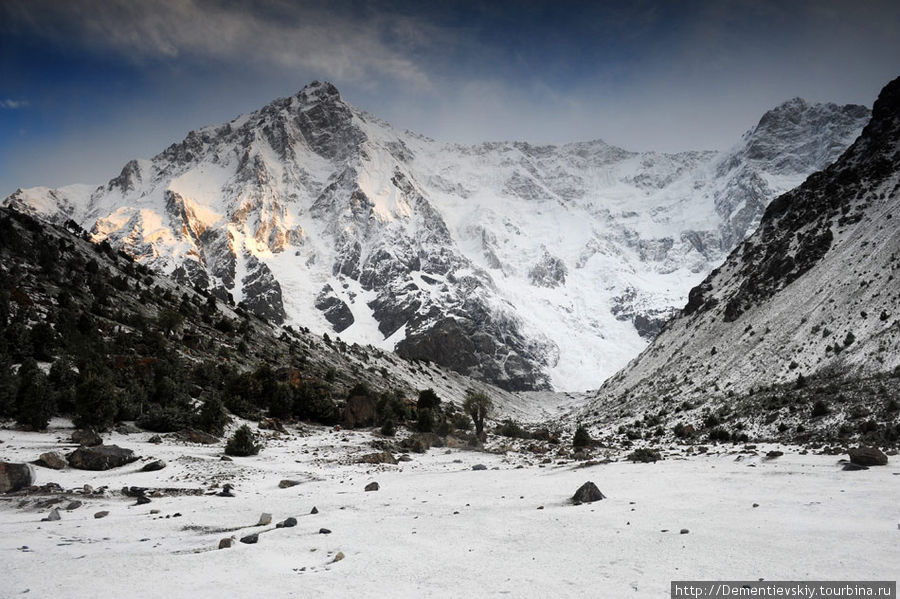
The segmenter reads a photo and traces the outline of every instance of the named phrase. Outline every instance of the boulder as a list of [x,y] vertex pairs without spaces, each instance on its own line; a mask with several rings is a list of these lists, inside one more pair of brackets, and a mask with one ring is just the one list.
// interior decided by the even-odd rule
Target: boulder
[[860,464],[855,464],[851,462],[845,462],[842,469],[844,471],[853,471],[868,470],[869,468],[868,466],[858,465]]
[[42,521],[57,521],[62,520],[58,508],[53,508],[50,512],[48,516],[42,519]]
[[110,512],[108,511],[99,511],[94,514],[94,519],[99,519],[104,518],[108,516]]
[[319,512],[316,506],[313,506],[313,507],[310,512],[310,514],[318,514]]
[[33,467],[29,464],[22,464],[6,462],[0,462],[0,493],[4,493],[13,492],[33,485],[35,481],[35,472]]
[[234,537],[227,537],[229,538],[224,538],[220,540],[218,547],[219,549],[232,548],[234,541]]
[[163,470],[166,466],[166,461],[159,459],[150,462],[144,465],[141,469],[142,472],[149,472]]
[[101,445],[93,447],[87,447],[83,446],[69,454],[68,459],[69,465],[74,468],[84,470],[101,471],[122,466],[135,461],[139,458],[131,450],[112,445],[112,446]]
[[162,438],[161,436],[157,434],[150,437],[148,440],[149,443],[157,444],[161,444],[162,442]]
[[380,464],[397,464],[398,462],[389,451],[367,454],[357,459],[357,463]]
[[256,526],[266,526],[272,523],[272,515],[269,513],[262,513]]
[[483,471],[487,470],[487,466],[483,464],[477,464],[472,466],[472,470],[475,471]]
[[886,465],[888,462],[888,457],[882,451],[875,447],[861,447],[855,448],[850,448],[848,451],[851,463],[863,466],[871,466]]
[[284,479],[279,482],[279,488],[283,489],[292,487],[301,484],[300,481],[293,480],[289,479]]
[[241,543],[250,544],[255,544],[258,542],[259,534],[255,533],[242,537],[240,540]]
[[596,485],[592,482],[588,481],[579,488],[571,498],[572,502],[576,504],[588,503],[604,499],[605,497]]
[[66,511],[72,511],[79,508],[83,505],[83,502],[78,500],[74,500],[69,502],[67,506],[65,508]]
[[261,430],[270,430],[286,434],[286,430],[280,420],[276,418],[265,418],[260,420],[257,427]]
[[377,491],[381,488],[377,482],[373,482],[366,485],[366,486],[364,490],[367,492],[373,491]]
[[78,429],[71,434],[71,442],[87,447],[94,447],[102,444],[102,439],[98,433],[92,429]]
[[289,517],[283,521],[276,524],[276,528],[288,528],[295,527],[298,523],[297,519],[293,517]]
[[369,396],[357,395],[346,400],[344,410],[343,419],[343,423],[346,428],[354,428],[362,426],[372,426],[376,424],[377,420],[377,408],[375,398]]
[[135,434],[143,432],[143,430],[132,424],[126,423],[121,423],[115,427],[115,431],[120,434],[127,435],[131,434]]
[[331,534],[332,531],[330,529],[324,528],[320,528],[319,533],[319,534],[323,534],[328,535],[326,534]]
[[63,456],[57,452],[47,452],[40,455],[37,462],[41,466],[56,470],[62,470],[67,466],[67,462]]

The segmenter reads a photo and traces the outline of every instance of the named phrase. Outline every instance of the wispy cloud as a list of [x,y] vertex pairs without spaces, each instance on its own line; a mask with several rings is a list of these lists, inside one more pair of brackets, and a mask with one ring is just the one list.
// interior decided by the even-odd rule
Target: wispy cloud
[[[337,81],[356,82],[372,76],[387,77],[426,88],[430,79],[415,59],[416,47],[431,42],[426,22],[411,27],[408,19],[391,19],[388,15],[370,8],[342,11],[330,8],[328,4],[305,3],[298,5],[277,0],[253,3],[253,10],[247,10],[244,4],[217,0],[159,0],[151,2],[135,2],[131,0],[110,0],[101,4],[90,0],[9,0],[5,8],[14,23],[50,40],[65,43],[74,37],[84,45],[107,51],[111,50],[135,60],[212,60],[253,63],[256,68],[293,68],[315,70]],[[410,35],[410,30],[418,31],[418,35]]]
[[0,102],[0,109],[15,110],[25,108],[30,104],[27,100],[3,99]]

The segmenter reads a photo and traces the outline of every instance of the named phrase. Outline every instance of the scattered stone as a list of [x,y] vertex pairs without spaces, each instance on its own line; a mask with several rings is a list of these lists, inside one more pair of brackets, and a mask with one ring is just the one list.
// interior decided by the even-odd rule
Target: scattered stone
[[775,450],[773,450],[766,453],[766,458],[769,459],[774,459],[780,457],[784,455],[784,451]]
[[596,485],[592,482],[588,481],[579,488],[571,498],[572,502],[576,504],[584,503],[588,503],[604,499],[605,497]]
[[108,516],[110,512],[108,511],[99,511],[94,514],[94,519],[99,519],[104,518]]
[[232,548],[235,538],[230,536],[229,538],[224,538],[220,540],[218,547],[219,549]]
[[850,462],[844,464],[842,470],[845,471],[853,471],[868,470],[870,467]]
[[284,479],[279,482],[279,488],[284,489],[299,485],[301,481],[292,480],[288,479]]
[[146,472],[158,471],[164,469],[166,466],[166,461],[159,459],[150,462],[144,465],[141,469],[141,471]]
[[234,494],[230,491],[234,488],[232,484],[226,483],[222,488],[220,492],[216,494],[216,496],[225,497],[234,497]]
[[543,510],[544,508],[544,506],[542,505],[535,508],[538,510]]
[[866,447],[862,446],[857,448],[850,448],[848,451],[851,463],[863,466],[871,466],[886,465],[888,462],[888,458],[882,451],[875,447]]
[[141,495],[136,498],[136,504],[134,505],[142,505],[150,503],[151,501],[149,498],[144,495]]
[[123,448],[113,445],[109,446],[101,445],[92,447],[84,446],[77,449],[68,456],[69,465],[74,468],[84,470],[101,471],[119,467],[137,460],[132,450]]
[[346,557],[343,553],[339,551],[334,557],[332,561],[332,563],[334,563],[342,560]]
[[630,461],[638,463],[648,463],[655,462],[662,459],[660,451],[652,448],[639,448],[629,454],[626,458]]
[[255,544],[258,542],[259,534],[255,533],[242,537],[240,540],[241,543],[250,544]]
[[226,455],[224,455],[220,457],[220,461],[231,462],[234,460],[230,457]]
[[143,431],[141,429],[132,424],[126,423],[120,423],[115,429],[117,433],[125,435],[141,433]]
[[97,432],[92,429],[78,429],[71,434],[71,441],[84,447],[94,447],[102,444],[102,437]]
[[754,503],[753,502],[752,507],[755,508],[759,507],[759,504],[758,503]]
[[319,533],[320,534],[331,534],[332,531],[330,529],[324,528],[320,528]]
[[159,435],[152,435],[148,440],[149,443],[157,444],[161,444],[163,440],[161,436]]
[[66,511],[72,511],[79,508],[83,505],[83,502],[82,502],[78,500],[74,500],[70,502],[69,503],[65,508]]
[[477,464],[472,466],[472,470],[475,471],[482,471],[487,470],[487,466],[483,464]]
[[311,509],[310,514],[318,514],[319,512],[317,508],[315,506]]
[[67,462],[63,456],[57,452],[47,452],[40,455],[37,461],[38,465],[55,470],[62,470],[67,466]]
[[93,493],[94,491],[93,487],[89,484],[85,484],[82,489],[83,494],[84,494],[88,495]]
[[262,513],[256,526],[266,526],[272,523],[272,515],[269,513]]
[[397,458],[398,462],[410,462],[412,461],[412,457],[407,454],[403,454]]
[[276,524],[276,528],[288,528],[295,527],[298,523],[296,518],[290,517],[283,521]]
[[357,463],[380,464],[397,464],[398,462],[390,452],[384,451],[386,452],[371,453],[358,458]]
[[151,515],[155,515],[161,513],[161,510],[157,509],[151,509],[150,512]]
[[367,492],[373,491],[377,491],[381,488],[377,482],[373,482],[365,486],[364,490]]
[[30,486],[34,484],[36,478],[34,468],[29,464],[22,464],[6,462],[0,462],[0,493],[5,493],[14,492]]
[[683,528],[680,530],[680,534],[689,534],[689,529]]
[[260,420],[257,427],[261,430],[270,430],[286,434],[286,430],[280,420],[276,418],[265,418]]
[[42,519],[42,521],[57,521],[62,520],[58,508],[53,508],[47,517]]
[[193,429],[186,429],[173,433],[177,439],[185,442],[210,445],[220,443],[220,438],[205,432]]

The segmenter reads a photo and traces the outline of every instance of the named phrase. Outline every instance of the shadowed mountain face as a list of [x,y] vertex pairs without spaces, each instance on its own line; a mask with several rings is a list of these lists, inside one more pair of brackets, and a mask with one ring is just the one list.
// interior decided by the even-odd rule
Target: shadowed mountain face
[[771,111],[730,152],[634,153],[597,141],[546,147],[522,143],[488,143],[472,146],[446,145],[393,127],[345,103],[333,85],[315,82],[296,94],[220,126],[197,130],[150,160],[132,160],[106,186],[21,189],[5,200],[6,205],[56,221],[72,220],[142,262],[239,303],[274,322],[294,323],[415,358],[427,359],[512,390],[584,388],[598,384],[642,350],[693,287],[756,227],[769,201],[834,160],[855,138],[869,114],[863,106],[810,105],[797,98]]
[[[765,427],[779,423],[778,409],[799,410],[792,399],[816,379],[832,385],[817,398],[822,404],[818,416],[824,416],[828,402],[852,402],[859,388],[868,393],[855,418],[877,414],[888,393],[879,376],[892,376],[900,365],[900,219],[900,82],[898,78],[884,88],[860,137],[831,166],[810,176],[801,186],[773,200],[765,211],[759,229],[731,253],[725,262],[689,293],[689,300],[683,310],[639,357],[601,387],[589,409],[611,408],[650,411],[685,402],[718,398],[732,410],[746,398],[778,385],[783,391],[766,391],[767,408],[776,411]],[[864,389],[875,376],[874,390]]]

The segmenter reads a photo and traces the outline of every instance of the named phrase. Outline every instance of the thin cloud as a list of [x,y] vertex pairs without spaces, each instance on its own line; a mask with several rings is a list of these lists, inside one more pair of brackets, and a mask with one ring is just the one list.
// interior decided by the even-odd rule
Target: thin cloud
[[0,101],[0,109],[12,110],[16,110],[28,107],[30,103],[26,100],[4,99]]
[[255,4],[256,10],[246,10],[241,3],[220,2],[207,0],[161,0],[153,2],[134,2],[130,0],[112,0],[100,4],[86,0],[59,2],[52,0],[13,0],[5,7],[15,27],[25,28],[56,43],[66,43],[74,37],[84,45],[107,51],[112,50],[135,61],[172,60],[219,60],[225,62],[252,62],[257,68],[306,69],[321,72],[338,81],[355,82],[374,76],[387,77],[423,88],[431,85],[426,72],[413,58],[416,47],[431,40],[409,34],[410,30],[426,31],[431,28],[425,23],[411,27],[408,20],[393,21],[385,15],[374,13],[363,18],[348,18],[335,11],[313,5],[296,6],[274,2]]

